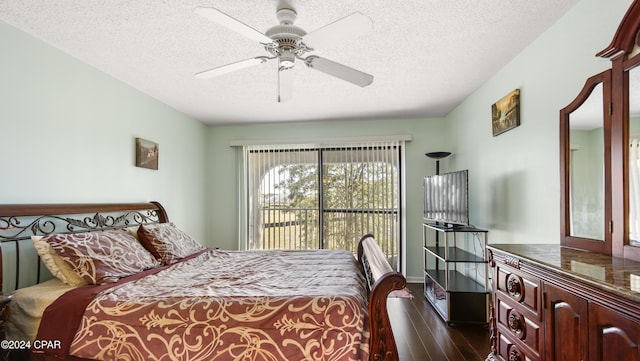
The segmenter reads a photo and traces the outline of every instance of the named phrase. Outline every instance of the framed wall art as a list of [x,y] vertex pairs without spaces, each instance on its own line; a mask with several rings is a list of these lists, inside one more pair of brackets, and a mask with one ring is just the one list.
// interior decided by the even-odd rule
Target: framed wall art
[[512,129],[520,125],[520,102],[519,98],[520,94],[520,89],[516,89],[492,105],[492,125],[493,137]]
[[136,138],[136,166],[139,167],[157,170],[158,168],[159,145],[157,143],[144,139],[140,138]]

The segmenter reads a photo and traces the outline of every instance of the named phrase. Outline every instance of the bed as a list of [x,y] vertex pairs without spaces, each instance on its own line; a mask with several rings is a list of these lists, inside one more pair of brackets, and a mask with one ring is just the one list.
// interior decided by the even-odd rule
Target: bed
[[399,360],[386,306],[389,293],[405,288],[406,280],[400,273],[393,271],[372,235],[364,235],[360,240],[356,257],[351,252],[323,250],[299,251],[228,251],[204,247],[171,223],[164,207],[158,202],[116,204],[0,205],[1,284],[4,295],[10,295],[10,316],[4,327],[8,342],[2,348],[24,353],[34,360],[323,360]]

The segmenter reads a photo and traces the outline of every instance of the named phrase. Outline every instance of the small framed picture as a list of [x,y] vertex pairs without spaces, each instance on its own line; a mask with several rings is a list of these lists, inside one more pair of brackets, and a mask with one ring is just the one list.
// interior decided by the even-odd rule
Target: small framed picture
[[157,143],[147,140],[140,138],[136,138],[136,166],[139,167],[151,169],[156,170],[158,169],[158,165],[159,147]]
[[520,104],[519,100],[520,90],[516,89],[492,105],[492,124],[493,136],[496,136],[520,125]]

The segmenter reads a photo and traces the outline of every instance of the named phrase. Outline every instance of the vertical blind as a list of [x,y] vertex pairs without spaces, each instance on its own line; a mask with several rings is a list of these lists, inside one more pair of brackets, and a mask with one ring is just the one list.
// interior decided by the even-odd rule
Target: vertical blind
[[399,263],[399,247],[401,224],[401,187],[402,141],[391,141],[356,144],[244,146],[246,184],[247,249],[342,249],[356,252],[359,239],[366,233],[373,234],[395,269]]

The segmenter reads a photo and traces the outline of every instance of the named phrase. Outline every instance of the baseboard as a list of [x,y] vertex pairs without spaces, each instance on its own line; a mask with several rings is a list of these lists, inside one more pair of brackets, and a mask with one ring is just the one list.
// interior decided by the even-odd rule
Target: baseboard
[[424,279],[420,277],[407,277],[407,283],[423,283],[424,281]]

